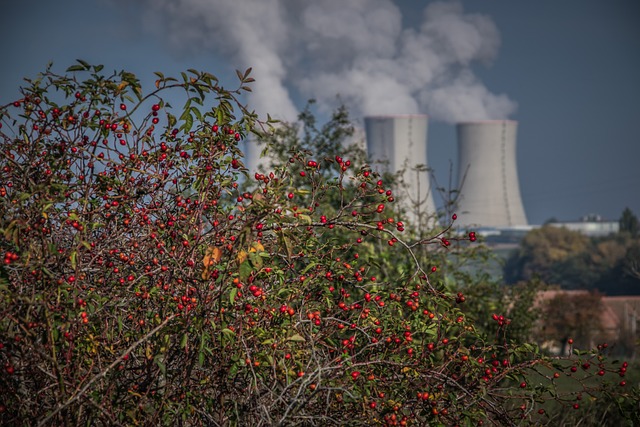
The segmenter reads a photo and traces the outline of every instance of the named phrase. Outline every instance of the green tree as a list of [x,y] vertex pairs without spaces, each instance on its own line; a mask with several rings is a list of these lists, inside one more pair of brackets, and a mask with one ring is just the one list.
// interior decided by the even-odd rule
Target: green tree
[[570,293],[562,291],[556,291],[552,297],[541,302],[542,320],[537,338],[543,342],[556,342],[561,344],[561,354],[567,354],[568,348],[572,345],[581,348],[590,348],[598,344],[597,339],[603,339],[603,328],[601,320],[603,308],[602,295],[593,292],[581,291]]
[[634,238],[638,237],[640,230],[640,224],[636,215],[627,207],[623,212],[619,220],[620,232],[625,232],[630,234]]
[[[598,357],[608,374],[625,374],[596,351],[563,361],[543,357],[534,345],[506,339],[512,320],[500,312],[491,314],[497,333],[485,335],[461,309],[468,302],[457,274],[443,275],[450,264],[433,262],[470,242],[471,236],[457,236],[447,225],[414,239],[393,216],[388,184],[367,167],[300,149],[292,150],[288,160],[263,173],[248,175],[237,144],[252,134],[265,140],[272,131],[237,99],[251,83],[250,70],[238,73],[238,87],[227,91],[212,74],[189,70],[176,79],[158,73],[155,88],[145,92],[135,76],[126,72],[104,74],[101,67],[80,61],[61,75],[49,69],[26,85],[20,98],[0,107],[0,251],[3,257],[0,273],[0,418],[4,425],[218,425],[222,426],[313,425],[423,425],[547,423],[553,420],[541,411],[544,400],[576,399],[574,391],[560,397],[557,383],[549,376],[539,385],[528,382],[539,368],[564,374],[587,358]],[[594,382],[591,393],[621,402],[637,398],[638,392],[585,371],[567,378],[579,389]],[[181,106],[176,112],[164,99]]]
[[[548,283],[559,284],[569,287],[587,286],[590,280],[581,275],[589,270],[584,268],[586,261],[585,255],[590,247],[590,240],[580,233],[563,228],[550,225],[545,225],[528,233],[522,240],[519,247],[510,257],[505,265],[505,278],[510,284],[522,280],[526,281],[536,277]],[[572,270],[572,274],[567,273]]]

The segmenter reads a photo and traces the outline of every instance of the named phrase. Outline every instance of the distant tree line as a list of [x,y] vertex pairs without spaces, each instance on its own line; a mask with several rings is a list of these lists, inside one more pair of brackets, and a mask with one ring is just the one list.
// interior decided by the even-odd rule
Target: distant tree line
[[548,284],[557,285],[564,289],[579,289],[596,290],[607,295],[640,295],[640,243],[638,219],[628,207],[621,215],[619,233],[604,237],[588,237],[578,232],[547,224],[528,233],[521,241],[518,249],[513,252],[505,264],[504,277],[506,282],[515,283],[536,278]]

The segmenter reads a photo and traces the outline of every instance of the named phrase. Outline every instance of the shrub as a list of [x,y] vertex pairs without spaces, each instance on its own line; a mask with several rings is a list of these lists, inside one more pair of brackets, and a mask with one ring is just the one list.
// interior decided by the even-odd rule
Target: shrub
[[[443,249],[461,238],[447,226],[413,242],[403,235],[404,225],[390,215],[393,191],[366,166],[335,157],[317,157],[305,150],[292,151],[288,160],[267,173],[247,174],[238,143],[253,134],[267,140],[273,129],[242,105],[240,96],[252,81],[249,71],[240,73],[237,89],[225,90],[213,75],[190,70],[177,80],[158,73],[155,90],[145,93],[134,75],[126,72],[103,75],[102,68],[80,61],[61,76],[48,69],[22,89],[22,98],[0,108],[0,155],[0,246],[4,259],[0,273],[0,418],[4,424],[33,425],[454,425],[538,423],[554,422],[541,406],[547,399],[571,408],[578,394],[631,400],[638,392],[599,379],[625,375],[626,367],[606,364],[602,353],[583,353],[572,359],[544,359],[533,345],[508,340],[509,319],[494,313],[496,333],[486,337],[462,311],[466,297],[438,279],[438,270],[419,262],[430,257],[424,246],[434,244]],[[580,387],[559,394],[556,375]],[[185,103],[176,116],[166,99]]]

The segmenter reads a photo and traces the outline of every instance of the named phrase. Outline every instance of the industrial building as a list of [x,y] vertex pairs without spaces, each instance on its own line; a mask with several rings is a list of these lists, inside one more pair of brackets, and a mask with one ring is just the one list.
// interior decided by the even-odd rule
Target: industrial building
[[435,219],[435,206],[432,195],[430,181],[430,173],[427,167],[427,142],[428,116],[416,115],[369,116],[364,118],[368,157],[374,170],[384,173],[398,174],[399,184],[396,190],[396,197],[407,214],[408,223],[420,227],[427,224]]
[[484,227],[505,228],[522,227],[528,224],[523,205],[520,192],[516,158],[516,146],[517,122],[510,120],[496,120],[459,123],[457,127],[458,147],[458,188],[461,192],[457,201],[458,227]]

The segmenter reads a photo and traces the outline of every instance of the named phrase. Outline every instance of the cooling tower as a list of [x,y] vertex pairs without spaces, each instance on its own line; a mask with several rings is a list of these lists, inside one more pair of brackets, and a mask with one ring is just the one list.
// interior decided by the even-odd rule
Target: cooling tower
[[427,161],[427,139],[428,117],[424,115],[400,115],[396,116],[378,116],[364,117],[368,156],[374,170],[395,174],[400,171],[405,171],[401,176],[401,181],[395,190],[396,198],[407,213],[406,222],[412,227],[419,227],[431,223],[426,221],[434,218],[435,210],[430,184],[429,173],[426,169]]
[[463,227],[475,226],[501,228],[528,225],[520,193],[516,161],[516,144],[517,122],[508,120],[486,121],[461,123],[457,125],[458,145],[458,187],[461,191],[458,200],[457,214],[458,218],[457,225]]

